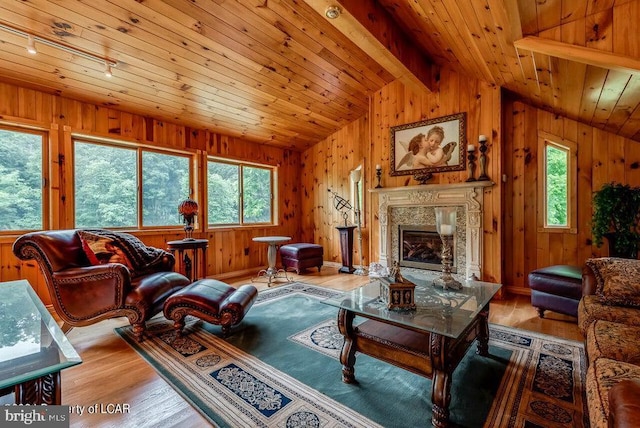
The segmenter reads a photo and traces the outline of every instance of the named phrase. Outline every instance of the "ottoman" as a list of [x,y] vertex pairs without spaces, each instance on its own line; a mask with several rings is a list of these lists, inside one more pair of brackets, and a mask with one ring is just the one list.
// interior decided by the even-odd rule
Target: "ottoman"
[[323,247],[317,244],[303,243],[282,245],[279,249],[282,263],[285,271],[289,268],[295,269],[297,274],[306,269],[312,267],[317,267],[319,272],[323,264]]
[[572,316],[577,317],[577,312],[578,304],[582,296],[582,272],[579,267],[564,265],[556,265],[534,270],[528,274],[528,278],[529,286],[531,290],[531,304],[537,308],[540,318],[544,317],[545,310],[550,310]]
[[257,296],[257,289],[252,285],[243,285],[236,289],[223,282],[212,279],[201,279],[172,294],[166,301],[163,308],[165,317],[173,321],[179,337],[185,324],[184,319],[188,314],[207,322],[221,326],[223,337],[227,337],[231,326],[240,323],[253,304]]

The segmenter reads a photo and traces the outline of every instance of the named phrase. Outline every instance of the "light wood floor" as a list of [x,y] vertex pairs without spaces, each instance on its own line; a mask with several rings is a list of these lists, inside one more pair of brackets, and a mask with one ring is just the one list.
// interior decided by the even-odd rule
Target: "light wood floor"
[[[82,358],[84,363],[62,371],[62,401],[76,409],[78,405],[84,408],[84,415],[71,414],[71,427],[117,427],[121,428],[138,427],[205,427],[209,425],[192,406],[168,385],[144,360],[113,332],[114,328],[128,324],[127,320],[122,318],[102,322],[91,326],[70,330],[68,337]],[[527,296],[508,296],[502,300],[492,302],[490,306],[490,322],[548,334],[572,340],[582,340],[574,318],[548,312],[545,319],[539,319]],[[315,269],[303,275],[289,274],[295,279],[308,283],[348,291],[366,282],[369,278],[351,275],[338,274],[336,268],[324,266],[320,274]],[[101,412],[100,406],[106,409],[108,404],[127,405],[130,412],[110,414]],[[252,281],[246,276],[224,280],[235,287]],[[255,282],[258,289],[266,289],[266,284]],[[96,407],[98,412],[91,414],[87,411]],[[336,372],[336,381],[340,381],[340,374]]]

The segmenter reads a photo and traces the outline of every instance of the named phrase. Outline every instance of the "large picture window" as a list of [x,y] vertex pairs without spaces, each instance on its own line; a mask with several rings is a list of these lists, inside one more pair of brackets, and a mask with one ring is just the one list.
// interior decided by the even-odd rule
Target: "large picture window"
[[177,210],[180,201],[190,195],[190,156],[186,154],[162,153],[138,147],[131,147],[76,140],[74,146],[75,227],[84,228],[134,228],[177,226],[181,223]]
[[48,226],[44,221],[45,203],[44,193],[45,171],[44,160],[46,133],[10,128],[0,128],[0,158],[0,231],[14,231],[41,230]]
[[576,218],[576,186],[577,182],[576,149],[575,143],[549,135],[541,135],[539,139],[538,155],[540,160],[539,189],[538,195],[540,228],[545,231],[577,231]]
[[208,222],[212,226],[234,225],[273,224],[273,203],[274,173],[271,167],[228,162],[216,159],[210,159],[207,166]]

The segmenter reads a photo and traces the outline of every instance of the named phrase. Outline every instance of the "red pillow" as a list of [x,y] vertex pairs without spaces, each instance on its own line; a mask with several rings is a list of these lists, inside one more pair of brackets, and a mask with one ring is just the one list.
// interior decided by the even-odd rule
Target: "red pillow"
[[77,231],[78,234],[81,240],[83,249],[89,260],[92,265],[97,265],[109,263],[120,263],[124,265],[130,270],[132,270],[132,265],[126,255],[116,242],[110,238],[101,236],[85,231]]

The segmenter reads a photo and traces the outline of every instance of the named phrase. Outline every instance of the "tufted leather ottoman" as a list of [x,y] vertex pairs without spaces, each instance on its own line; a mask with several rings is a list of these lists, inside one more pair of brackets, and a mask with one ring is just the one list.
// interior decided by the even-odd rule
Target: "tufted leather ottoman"
[[531,290],[531,304],[537,308],[540,318],[544,317],[544,311],[549,310],[576,317],[577,313],[578,304],[582,296],[582,270],[578,267],[566,265],[557,265],[534,270],[528,274],[528,278],[529,286]]
[[279,250],[285,272],[288,268],[295,269],[297,274],[307,268],[313,267],[317,267],[319,272],[323,264],[323,247],[317,244],[303,243],[282,245]]
[[164,304],[164,314],[166,318],[174,321],[174,326],[180,336],[184,325],[184,319],[188,314],[213,324],[221,325],[223,337],[227,336],[232,325],[236,325],[240,323],[253,304],[257,296],[257,289],[252,285],[242,285],[237,289],[217,280],[211,279],[201,279],[191,284],[170,296]]

